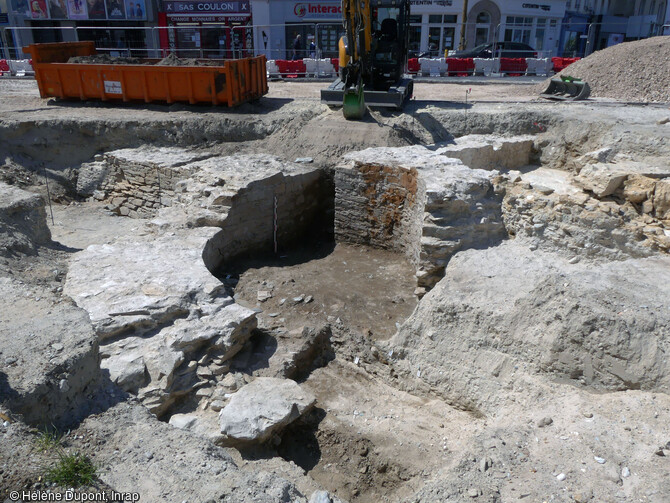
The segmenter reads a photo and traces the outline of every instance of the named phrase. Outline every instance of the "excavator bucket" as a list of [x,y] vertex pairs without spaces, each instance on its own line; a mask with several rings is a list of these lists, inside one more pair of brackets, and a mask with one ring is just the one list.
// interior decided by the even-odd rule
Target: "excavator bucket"
[[547,88],[540,96],[547,99],[573,101],[584,100],[588,98],[590,94],[590,88],[588,83],[582,81],[571,77],[552,78]]
[[343,99],[343,114],[346,120],[359,120],[364,116],[366,107],[364,97],[364,89],[362,84],[360,84],[355,86],[345,89]]

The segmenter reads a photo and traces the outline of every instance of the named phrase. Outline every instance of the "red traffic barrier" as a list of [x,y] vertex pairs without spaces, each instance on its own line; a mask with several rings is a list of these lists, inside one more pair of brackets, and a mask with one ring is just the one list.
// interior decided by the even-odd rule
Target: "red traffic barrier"
[[553,67],[554,72],[560,72],[568,66],[582,58],[577,57],[573,58],[554,57],[550,59],[552,59]]
[[295,60],[293,61],[289,61],[288,64],[289,73],[285,77],[290,78],[304,77],[306,74],[306,66],[302,60]]
[[445,62],[447,63],[448,76],[464,76],[473,75],[475,68],[475,66],[473,58],[445,58]]
[[0,76],[4,74],[5,72],[9,73],[10,71],[10,69],[6,59],[0,59]]
[[416,74],[420,72],[421,68],[418,58],[412,58],[408,59],[408,72],[412,74]]
[[500,72],[508,74],[510,76],[520,76],[525,74],[527,69],[527,63],[525,58],[500,58]]
[[282,77],[289,78],[296,78],[300,76],[305,76],[306,72],[306,66],[302,60],[276,60],[275,63],[277,66]]
[[331,58],[330,60],[335,72],[339,72],[339,58]]
[[289,73],[288,65],[289,61],[287,60],[275,60],[275,64],[276,64],[280,74],[284,76]]

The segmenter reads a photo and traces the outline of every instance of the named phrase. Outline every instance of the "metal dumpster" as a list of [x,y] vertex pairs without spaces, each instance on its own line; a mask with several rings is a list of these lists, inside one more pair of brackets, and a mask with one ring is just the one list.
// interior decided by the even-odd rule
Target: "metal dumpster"
[[63,99],[98,100],[106,101],[111,100],[155,102],[168,102],[208,103],[232,107],[261,97],[268,92],[265,56],[225,61],[223,66],[173,66],[114,64],[90,64],[66,63],[72,56],[95,56],[96,50],[93,42],[65,42],[57,43],[32,44],[23,50],[31,55],[40,92],[42,98],[55,97]]

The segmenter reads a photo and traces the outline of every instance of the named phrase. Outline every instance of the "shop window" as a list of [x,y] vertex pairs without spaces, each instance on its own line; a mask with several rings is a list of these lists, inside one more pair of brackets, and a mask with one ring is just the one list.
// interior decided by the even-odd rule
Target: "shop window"
[[409,23],[412,24],[421,24],[422,22],[422,15],[410,15],[409,18]]
[[421,26],[410,26],[409,31],[409,43],[410,57],[415,57],[419,54],[420,50],[421,38]]
[[453,50],[455,41],[455,27],[443,27],[443,41],[442,52],[449,50]]
[[444,23],[447,24],[456,24],[457,22],[457,16],[455,15],[445,15],[444,18]]
[[329,25],[319,25],[318,30],[317,50],[319,55],[326,58],[337,57],[339,54],[338,44],[343,27],[337,24],[331,24]]
[[441,24],[442,20],[442,15],[429,15],[429,23],[432,24]]
[[440,48],[440,39],[441,27],[430,27],[429,30],[428,45],[429,43],[429,50],[431,57],[438,57]]

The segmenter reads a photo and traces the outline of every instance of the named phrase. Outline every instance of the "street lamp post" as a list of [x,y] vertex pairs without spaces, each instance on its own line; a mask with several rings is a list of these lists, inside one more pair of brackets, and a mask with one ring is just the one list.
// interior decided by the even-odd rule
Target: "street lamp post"
[[467,19],[468,4],[468,0],[463,0],[462,20],[460,38],[459,46],[459,50],[465,50],[465,35]]

